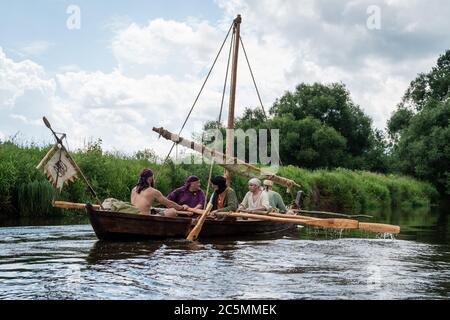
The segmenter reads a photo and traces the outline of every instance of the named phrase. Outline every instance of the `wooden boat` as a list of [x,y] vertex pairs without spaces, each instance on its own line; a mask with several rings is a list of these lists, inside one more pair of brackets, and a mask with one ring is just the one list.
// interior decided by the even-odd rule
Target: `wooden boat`
[[[136,240],[141,239],[186,238],[192,227],[193,219],[189,217],[166,217],[155,215],[149,215],[131,214],[97,209],[88,204],[86,208],[90,222],[94,230],[97,237],[102,240]],[[203,226],[201,234],[202,238],[241,237],[252,237],[277,233],[283,233],[294,229],[295,225],[291,224],[267,221],[255,220],[220,221],[207,219]]]
[[[241,214],[234,213],[234,217],[227,220],[206,219],[210,209],[203,211],[201,219],[194,219],[188,216],[168,217],[153,215],[133,214],[104,210],[98,197],[91,185],[65,147],[62,140],[66,135],[58,136],[44,116],[44,123],[52,131],[57,143],[46,155],[37,168],[45,167],[47,174],[55,187],[64,185],[65,181],[73,181],[73,175],[69,174],[67,168],[73,166],[73,172],[78,172],[86,183],[90,191],[99,205],[82,204],[54,201],[53,205],[62,208],[86,208],[90,222],[98,238],[104,240],[122,240],[176,238],[191,239],[192,234],[197,233],[193,239],[197,237],[201,229],[201,238],[240,237],[254,237],[263,235],[283,233],[293,229],[296,225],[300,224],[339,228],[358,228],[378,232],[391,231],[398,234],[399,228],[395,226],[368,224],[359,224],[356,220],[340,221],[308,221],[304,219],[300,222],[292,219],[292,215],[288,218],[273,217],[265,218],[253,215],[245,220]],[[275,183],[286,187],[289,193],[292,187],[301,188],[295,181],[262,170],[255,166],[235,158],[231,147],[234,143],[234,134],[227,134],[226,149],[226,155],[205,146],[183,138],[162,128],[152,128],[160,136],[177,144],[200,152],[224,168],[228,184],[231,178],[231,172],[249,177],[258,177],[271,180]],[[238,53],[240,42],[239,34],[241,19],[239,14],[234,21],[227,35],[225,41],[233,28],[232,43],[233,53],[227,129],[234,129],[234,115]],[[295,204],[300,207],[299,203],[296,198]],[[52,159],[56,162],[49,166]],[[62,152],[66,158],[62,157]],[[220,112],[219,123],[221,118]]]

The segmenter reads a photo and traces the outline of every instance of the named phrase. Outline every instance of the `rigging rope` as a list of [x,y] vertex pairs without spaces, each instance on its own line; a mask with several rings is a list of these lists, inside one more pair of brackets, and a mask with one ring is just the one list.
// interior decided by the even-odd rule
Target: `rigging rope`
[[[221,123],[225,93],[228,79],[229,68],[231,57],[232,50],[234,46],[234,40],[235,36],[234,32],[233,32],[230,45],[228,57],[224,83],[223,91],[222,95],[221,104],[218,120],[217,125],[217,130],[219,130],[219,127]],[[209,181],[211,180],[212,172],[215,161],[215,159],[212,159],[209,172],[208,180],[207,182],[206,199],[208,199],[210,186]],[[205,210],[208,201],[205,201],[204,208]]]
[[[254,75],[249,61],[245,48],[244,44],[242,40],[242,37],[240,37],[240,42],[242,46],[245,58],[254,84],[258,98],[260,102],[261,107],[266,121],[268,120],[267,114],[266,114],[259,91],[258,87],[256,83]],[[280,165],[282,165],[281,156],[280,158],[279,150],[276,150],[277,156],[278,154],[278,159],[280,163]]]
[[[197,102],[212,71],[216,63],[226,41],[233,27],[234,23],[232,23],[222,44],[218,52],[210,69],[208,73],[194,102],[185,120],[184,121],[182,126],[178,134],[179,135],[180,135],[186,124]],[[167,161],[176,143],[173,143],[171,148],[164,161],[163,164]]]
[[260,104],[265,118],[266,120],[268,119],[262,101],[255,79],[250,63],[246,52],[245,47],[242,40],[242,37],[239,38],[241,39],[239,39],[243,49],[244,55],[246,59],[247,64],[249,68],[250,73],[253,81]]

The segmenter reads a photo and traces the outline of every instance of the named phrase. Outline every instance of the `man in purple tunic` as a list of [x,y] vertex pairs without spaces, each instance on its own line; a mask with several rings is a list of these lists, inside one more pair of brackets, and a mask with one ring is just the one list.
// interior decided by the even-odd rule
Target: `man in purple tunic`
[[184,186],[176,189],[169,194],[167,198],[172,201],[178,204],[183,206],[185,205],[191,208],[202,209],[204,208],[205,201],[205,197],[204,193],[200,188],[200,179],[195,176],[190,176],[186,178]]

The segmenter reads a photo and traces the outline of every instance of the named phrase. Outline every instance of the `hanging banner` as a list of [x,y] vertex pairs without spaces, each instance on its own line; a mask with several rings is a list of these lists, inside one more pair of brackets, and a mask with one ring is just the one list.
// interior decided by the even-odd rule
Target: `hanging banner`
[[67,181],[73,182],[77,175],[77,171],[72,161],[68,156],[66,151],[63,149],[58,147],[58,145],[54,145],[42,160],[37,167],[37,169],[43,168],[49,180],[53,186],[61,191],[65,183],[69,182]]

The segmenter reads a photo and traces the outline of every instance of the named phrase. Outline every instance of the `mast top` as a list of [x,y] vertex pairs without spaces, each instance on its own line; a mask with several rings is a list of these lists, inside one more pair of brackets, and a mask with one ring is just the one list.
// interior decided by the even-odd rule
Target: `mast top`
[[240,24],[242,22],[242,18],[240,14],[238,14],[236,18],[234,20],[234,24]]

